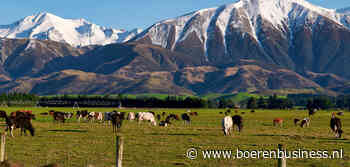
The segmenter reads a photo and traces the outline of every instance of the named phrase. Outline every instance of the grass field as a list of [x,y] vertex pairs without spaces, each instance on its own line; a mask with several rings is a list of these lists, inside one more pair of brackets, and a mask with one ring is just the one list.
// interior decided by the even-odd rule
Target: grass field
[[[330,112],[320,111],[311,119],[311,127],[302,129],[294,126],[293,119],[306,117],[306,111],[287,111],[257,110],[255,114],[242,110],[240,112],[244,111],[244,128],[241,134],[236,133],[232,136],[224,137],[221,128],[221,120],[224,116],[218,113],[225,110],[199,109],[194,111],[198,112],[199,116],[193,118],[191,126],[185,126],[180,120],[167,128],[161,127],[153,127],[146,123],[139,124],[135,122],[125,121],[119,135],[124,137],[124,155],[123,166],[130,167],[148,166],[152,167],[183,166],[208,166],[212,167],[225,166],[253,166],[266,167],[277,166],[277,159],[268,159],[212,160],[205,160],[200,156],[195,160],[186,159],[186,149],[195,148],[200,152],[207,149],[212,150],[216,149],[233,150],[268,150],[277,149],[277,144],[282,143],[289,150],[303,149],[308,150],[326,150],[343,149],[345,153],[344,159],[287,159],[287,166],[300,167],[308,166],[313,167],[350,167],[350,155],[346,155],[350,148],[349,136],[350,128],[348,124],[350,120],[350,113],[345,113],[345,116],[341,116],[345,133],[343,139],[335,139],[329,128]],[[34,111],[37,118],[33,123],[36,130],[36,136],[19,136],[19,129],[15,133],[15,138],[7,137],[6,150],[7,159],[13,162],[18,162],[30,166],[40,166],[51,163],[56,163],[62,166],[75,166],[80,167],[90,165],[98,167],[111,166],[115,165],[115,135],[109,125],[101,123],[79,123],[74,119],[63,124],[59,123],[53,123],[52,118],[48,116],[40,116],[39,113],[53,109],[61,111],[72,111],[72,108],[26,108]],[[272,120],[276,117],[284,118],[285,122],[282,128],[272,126]],[[185,109],[152,109],[156,112],[183,113]],[[145,109],[123,109],[119,111],[129,112],[150,111]],[[102,108],[96,109],[90,108],[89,111],[112,111],[112,108]],[[1,108],[9,113],[24,108]]]

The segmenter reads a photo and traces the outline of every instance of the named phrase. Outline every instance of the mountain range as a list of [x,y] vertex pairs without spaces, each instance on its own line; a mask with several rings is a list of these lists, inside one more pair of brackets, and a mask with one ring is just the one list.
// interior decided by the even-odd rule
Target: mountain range
[[350,8],[334,10],[315,6],[304,0],[241,0],[234,3],[212,8],[199,10],[171,19],[160,21],[141,32],[137,30],[131,32],[109,29],[92,24],[84,20],[65,20],[51,14],[43,13],[29,17],[10,25],[0,27],[0,50],[0,92],[11,91],[29,92],[43,95],[52,94],[97,94],[142,93],[194,94],[251,92],[264,93],[315,93],[333,95],[350,93],[350,65],[349,48],[345,46],[350,42]]
[[0,37],[7,38],[26,38],[44,40],[50,40],[67,43],[75,47],[79,47],[91,45],[104,45],[114,43],[122,43],[127,41],[143,30],[139,29],[135,29],[130,31],[126,31],[122,29],[116,29],[103,27],[89,22],[83,19],[65,19],[46,12],[40,12],[40,13],[30,16],[24,18],[9,25],[0,25]]

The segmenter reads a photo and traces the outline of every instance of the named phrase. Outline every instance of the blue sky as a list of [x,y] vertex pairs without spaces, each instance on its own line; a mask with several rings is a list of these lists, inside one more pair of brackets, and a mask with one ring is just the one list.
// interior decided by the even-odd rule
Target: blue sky
[[[0,25],[9,24],[22,18],[42,11],[49,12],[64,18],[84,18],[94,23],[108,27],[119,28],[123,28],[129,30],[135,28],[145,28],[158,21],[178,16],[199,9],[218,6],[234,2],[236,0],[61,0],[57,1],[51,0],[5,0],[1,2],[0,13]],[[350,7],[350,0],[307,0],[314,4],[329,8],[339,8]]]

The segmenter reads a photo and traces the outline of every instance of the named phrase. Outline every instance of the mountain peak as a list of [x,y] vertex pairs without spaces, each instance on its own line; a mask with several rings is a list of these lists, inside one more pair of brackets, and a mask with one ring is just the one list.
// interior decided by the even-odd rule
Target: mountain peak
[[[327,9],[310,3],[304,0],[240,0],[233,3],[213,8],[202,9],[171,19],[164,20],[153,25],[143,32],[138,35],[134,40],[139,41],[146,42],[174,50],[182,50],[188,45],[193,44],[195,49],[186,51],[194,56],[201,55],[205,61],[209,61],[214,55],[221,54],[229,57],[234,54],[229,51],[233,47],[230,42],[234,39],[230,39],[233,34],[239,34],[234,40],[242,38],[243,41],[250,39],[259,45],[257,47],[265,52],[265,48],[260,48],[263,42],[274,35],[264,37],[265,29],[273,29],[274,33],[279,32],[283,32],[283,38],[289,38],[292,40],[294,29],[305,27],[314,28],[314,25],[324,24],[327,20],[331,20],[336,26],[350,29],[350,17],[339,13],[332,9]],[[244,42],[238,42],[234,45],[240,45]],[[220,52],[214,52],[214,50],[219,48]],[[294,41],[288,41],[292,44]]]
[[26,17],[12,24],[8,25],[0,25],[0,37],[13,38],[25,38],[45,40],[50,40],[67,43],[73,46],[77,47],[91,45],[104,45],[112,43],[120,43],[125,42],[135,36],[139,31],[123,31],[116,29],[106,28],[89,22],[84,19],[66,19],[62,18],[50,13],[46,12],[39,12],[39,13]]
[[51,13],[45,12],[40,12],[31,16],[26,17],[26,18],[30,18],[35,19],[32,21],[37,21],[45,19],[49,20],[51,19],[55,19],[59,18],[57,19],[63,19]]

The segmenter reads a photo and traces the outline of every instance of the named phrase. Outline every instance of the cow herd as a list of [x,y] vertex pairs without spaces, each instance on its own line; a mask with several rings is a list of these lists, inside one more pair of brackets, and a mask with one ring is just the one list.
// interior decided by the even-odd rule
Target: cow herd
[[[225,136],[230,135],[232,130],[233,130],[235,125],[237,125],[237,128],[240,133],[243,127],[243,120],[242,116],[238,115],[232,116],[228,116],[231,112],[231,110],[227,110],[225,113],[226,116],[222,119],[222,129],[224,133]],[[330,122],[330,128],[337,138],[341,138],[343,132],[342,127],[341,119],[337,117],[336,116],[336,115],[343,116],[344,114],[343,112],[340,112],[336,113],[332,113],[332,116]],[[310,116],[302,119],[295,118],[294,121],[294,125],[296,126],[300,126],[301,128],[305,128],[310,126],[310,118],[315,114],[317,110],[315,109],[311,109],[308,114]],[[276,118],[274,119],[273,120],[273,126],[282,127],[283,125],[284,120],[281,118]],[[252,109],[251,113],[255,113],[254,109],[253,111]],[[234,113],[238,113],[237,109]],[[220,112],[220,114],[225,114],[222,112]],[[243,111],[241,114],[244,115]]]
[[[167,127],[175,121],[180,121],[180,116],[176,114],[163,112],[159,114],[151,111],[145,112],[137,112],[139,113],[130,112],[128,113],[115,111],[109,112],[90,112],[87,110],[80,110],[75,112],[66,112],[51,110],[47,112],[40,113],[41,116],[52,116],[54,122],[59,123],[64,123],[69,120],[75,117],[79,124],[81,121],[88,122],[95,122],[112,124],[113,132],[117,132],[121,127],[124,120],[133,121],[138,121],[138,123],[145,122],[149,122],[151,125],[156,126]],[[0,118],[4,118],[6,123],[6,127],[5,131],[8,132],[8,130],[13,138],[13,133],[14,129],[19,128],[21,131],[21,135],[26,134],[28,130],[33,137],[35,130],[32,124],[31,120],[35,119],[35,115],[30,111],[21,110],[13,112],[9,115],[4,111],[0,110]],[[188,113],[182,113],[181,117],[185,124],[191,124],[191,117],[198,116],[198,112],[190,112]]]
[[[170,125],[175,121],[180,121],[180,117],[183,120],[185,125],[190,125],[192,119],[191,117],[199,116],[197,112],[190,112],[184,113],[180,116],[176,114],[163,112],[158,114],[152,111],[144,112],[130,112],[126,114],[125,112],[111,111],[113,112],[90,112],[87,110],[80,110],[75,112],[75,115],[78,122],[84,121],[87,122],[94,122],[96,121],[102,123],[106,122],[111,124],[112,122],[113,132],[117,132],[120,127],[121,127],[124,120],[132,121],[137,120],[139,123],[144,122],[149,122],[151,125],[156,126],[166,127]],[[54,121],[63,123],[68,120],[74,117],[74,113],[50,110],[48,113],[41,113],[41,115],[51,115]]]
[[[193,117],[199,116],[197,112],[188,111],[180,115],[165,112],[157,113],[151,111],[145,112],[127,112],[129,113],[115,111],[109,112],[90,112],[87,110],[81,110],[74,112],[64,112],[51,110],[46,113],[40,113],[40,115],[47,116],[45,115],[52,116],[54,122],[64,123],[68,120],[72,119],[74,116],[78,122],[84,121],[85,122],[95,122],[112,124],[113,132],[117,132],[122,126],[124,120],[131,121],[138,121],[138,123],[145,122],[149,122],[153,126],[167,127],[176,121],[182,120],[184,125],[190,125]],[[8,114],[4,111],[0,111],[0,118],[4,118],[6,122],[6,132],[10,132],[11,136],[13,136],[13,130],[17,128],[21,130],[21,135],[29,131],[33,137],[35,130],[31,122],[32,119],[35,119],[35,115],[30,111],[21,110]],[[228,116],[232,113],[228,109],[225,113],[226,116],[222,119],[222,129],[225,136],[232,134],[231,132],[236,128],[238,132],[241,132],[243,128],[243,111],[239,114],[237,110],[235,110],[235,116]],[[341,138],[343,132],[342,127],[341,119],[335,115],[343,116],[343,111],[338,113],[333,113],[330,122],[330,128],[335,134],[337,138]],[[302,119],[296,118],[294,120],[294,125],[304,128],[310,126],[310,117],[316,113],[316,110],[311,110],[308,117]],[[284,120],[281,118],[275,118],[273,121],[273,126],[282,127]],[[256,113],[253,109],[250,113]],[[222,111],[220,114],[224,114]]]

